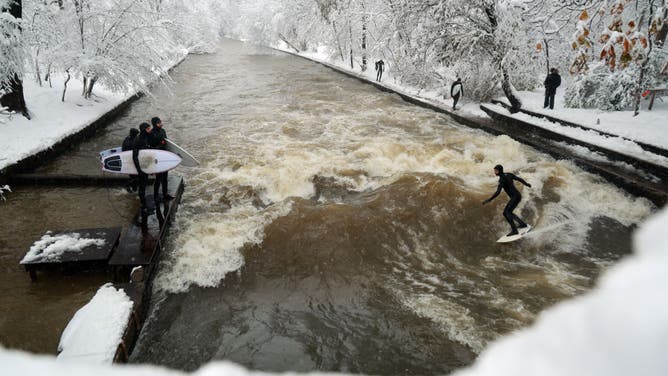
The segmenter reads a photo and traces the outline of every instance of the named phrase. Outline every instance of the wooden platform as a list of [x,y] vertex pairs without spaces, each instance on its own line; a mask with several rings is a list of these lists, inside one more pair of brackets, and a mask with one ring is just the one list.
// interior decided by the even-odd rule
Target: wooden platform
[[[109,266],[114,269],[115,281],[129,281],[129,272],[134,267],[141,266],[145,268],[145,281],[152,272],[155,260],[161,249],[161,244],[166,238],[169,226],[174,219],[184,188],[183,179],[179,176],[170,176],[168,184],[169,194],[175,198],[171,201],[160,203],[155,208],[155,214],[148,215],[136,214],[132,223],[128,227],[120,241],[119,245],[109,261]],[[155,201],[153,195],[147,195],[146,200],[150,207]]]
[[121,232],[121,227],[113,228],[100,228],[68,230],[57,232],[49,235],[55,236],[64,235],[69,236],[73,236],[77,235],[81,238],[98,239],[104,239],[104,245],[92,245],[75,252],[64,252],[58,256],[54,256],[47,254],[41,254],[30,260],[20,262],[30,274],[31,279],[35,280],[37,276],[36,271],[58,268],[64,269],[79,268],[89,268],[97,266],[105,266],[118,242]]

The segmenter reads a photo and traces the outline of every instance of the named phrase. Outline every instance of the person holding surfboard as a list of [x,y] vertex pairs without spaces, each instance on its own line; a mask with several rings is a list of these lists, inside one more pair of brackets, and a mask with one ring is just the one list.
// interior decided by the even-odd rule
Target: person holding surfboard
[[500,193],[502,188],[510,198],[510,199],[503,212],[504,217],[509,223],[511,227],[511,231],[507,236],[519,235],[518,228],[523,229],[528,228],[528,225],[512,212],[518,205],[522,198],[520,193],[515,186],[513,181],[517,181],[530,188],[531,188],[531,185],[521,178],[511,173],[504,173],[502,165],[496,165],[494,168],[495,175],[499,177],[499,181],[497,189],[493,196],[483,201],[482,204],[484,205],[495,199]]
[[146,204],[145,193],[145,188],[148,182],[148,175],[141,169],[139,161],[139,151],[145,149],[149,149],[152,141],[151,138],[151,125],[145,122],[142,122],[139,127],[139,134],[135,139],[132,150],[133,151],[132,156],[133,162],[138,173],[138,195],[140,199],[142,214],[149,215],[149,210]]
[[453,99],[453,110],[456,110],[456,105],[458,102],[461,96],[463,96],[463,85],[461,80],[462,79],[458,77],[451,87],[451,96]]
[[[151,121],[153,128],[151,135],[152,137],[152,148],[162,150],[167,150],[167,137],[166,132],[163,127],[163,123],[159,117],[153,117]],[[174,197],[168,194],[168,172],[166,172],[155,174],[154,191],[154,198],[157,203],[158,201],[158,195],[161,185],[162,189],[163,197],[162,201],[167,201],[173,199]]]
[[[133,149],[134,141],[138,134],[139,134],[139,130],[135,128],[131,128],[128,136],[124,140],[122,144],[121,151],[128,151]],[[137,191],[137,177],[134,175],[129,175],[129,180],[126,186],[127,191],[130,193]]]

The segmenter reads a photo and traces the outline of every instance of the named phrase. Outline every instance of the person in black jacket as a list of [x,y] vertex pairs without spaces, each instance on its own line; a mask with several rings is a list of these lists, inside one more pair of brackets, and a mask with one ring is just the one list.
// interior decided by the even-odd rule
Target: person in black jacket
[[482,204],[484,205],[495,199],[500,193],[502,188],[510,198],[510,199],[503,212],[504,217],[509,223],[511,227],[511,231],[507,236],[518,235],[518,228],[523,228],[528,227],[526,223],[516,215],[513,212],[521,200],[522,196],[515,186],[513,181],[516,180],[528,187],[531,188],[531,185],[521,178],[511,173],[504,173],[502,164],[494,167],[494,172],[496,176],[499,176],[499,183],[496,192],[488,199],[484,200]]
[[377,72],[377,74],[376,81],[380,82],[382,78],[382,76],[384,69],[384,64],[385,64],[383,60],[379,60],[375,62],[375,69]]
[[[159,117],[153,117],[151,121],[153,128],[151,135],[152,135],[152,142],[151,146],[155,149],[166,150],[166,141],[167,137],[166,132],[163,127],[163,123]],[[162,201],[167,201],[173,199],[173,196],[169,195],[168,190],[168,173],[166,170],[165,172],[156,174],[154,185],[154,201],[159,202],[158,195],[161,185],[162,187]]]
[[133,150],[133,156],[132,154],[134,164],[138,172],[138,194],[140,199],[142,214],[149,214],[149,210],[146,204],[145,193],[145,188],[148,182],[148,175],[141,169],[139,161],[139,151],[145,149],[149,149],[151,144],[151,125],[145,122],[140,124],[139,129],[139,134],[135,139],[132,150]]
[[461,97],[463,96],[463,85],[461,79],[462,78],[457,78],[455,82],[451,85],[451,96],[453,99],[453,110],[456,110],[456,105]]
[[556,68],[552,68],[550,71],[544,82],[545,91],[545,95],[544,108],[547,108],[549,106],[550,109],[554,109],[554,102],[557,88],[561,85],[561,78]]
[[[122,151],[128,151],[133,149],[134,141],[136,137],[139,133],[139,130],[135,128],[131,128],[128,136],[124,140],[122,144]],[[134,175],[129,175],[129,180],[126,186],[126,190],[131,193],[137,191],[137,177]]]

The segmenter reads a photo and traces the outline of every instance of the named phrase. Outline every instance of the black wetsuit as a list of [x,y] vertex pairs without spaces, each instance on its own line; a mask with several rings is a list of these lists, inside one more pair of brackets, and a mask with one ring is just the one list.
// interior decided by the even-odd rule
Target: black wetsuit
[[148,208],[146,204],[145,195],[145,188],[148,181],[148,175],[141,170],[138,157],[139,153],[139,150],[146,149],[150,149],[151,135],[143,131],[135,138],[133,146],[133,161],[138,172],[138,194],[140,199],[142,210],[147,210]]
[[[501,173],[499,176],[499,182],[497,190],[492,197],[485,201],[490,202],[497,197],[503,189],[510,198],[510,200],[504,209],[503,214],[505,218],[509,223],[513,232],[516,232],[518,227],[527,227],[526,223],[521,220],[518,216],[513,213],[513,211],[518,205],[522,198],[521,194],[514,185],[513,180],[517,180],[518,181],[526,186],[531,187],[531,185],[521,178],[511,173]],[[513,223],[517,221],[517,225]]]
[[[451,86],[451,96],[453,99],[453,110],[456,109],[456,105],[461,97],[464,95],[463,90],[463,85],[461,80],[456,80]],[[459,90],[455,95],[455,89],[458,84],[459,86]]]
[[377,72],[376,82],[377,80],[379,83],[382,79],[382,77],[384,69],[384,64],[383,60],[380,60],[375,63],[375,68]]
[[550,109],[554,109],[554,104],[556,92],[557,88],[561,85],[561,76],[557,73],[550,73],[546,78],[544,82],[545,91],[545,95],[544,108],[550,107]]
[[[136,138],[139,131],[133,130],[124,140],[122,144],[122,151],[127,151],[132,150],[134,145],[134,141]],[[132,192],[137,191],[137,176],[133,175],[129,175],[129,180],[126,188],[128,192]]]
[[[158,199],[158,194],[161,186],[162,186],[163,200],[164,200],[170,197],[168,193],[168,172],[164,172],[162,173],[156,174],[155,178],[154,187],[154,199],[157,203]],[[155,149],[166,150],[166,140],[167,136],[164,128],[155,126],[151,134],[152,142],[151,146]]]

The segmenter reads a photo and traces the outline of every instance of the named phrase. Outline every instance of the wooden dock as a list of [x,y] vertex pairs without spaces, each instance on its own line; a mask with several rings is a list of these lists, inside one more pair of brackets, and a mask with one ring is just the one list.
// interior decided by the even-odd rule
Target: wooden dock
[[[146,317],[151,297],[153,276],[156,272],[160,254],[181,201],[185,185],[182,176],[170,175],[168,183],[169,194],[175,198],[166,202],[155,202],[153,195],[148,194],[145,199],[154,213],[144,215],[139,209],[128,226],[111,228],[70,230],[62,231],[49,235],[68,234],[76,234],[84,238],[104,239],[104,247],[91,246],[78,252],[65,252],[59,259],[41,259],[37,258],[21,263],[34,279],[38,270],[58,268],[66,268],[71,271],[96,269],[101,268],[112,272],[114,287],[124,290],[133,303],[133,311],[125,330],[123,338],[116,351],[114,362],[126,362],[134,346]],[[31,174],[23,174],[11,176],[12,184],[19,185],[55,186],[63,187],[124,185],[127,181],[127,176],[89,176],[65,175],[59,176]]]

